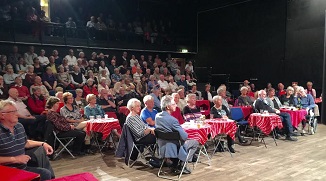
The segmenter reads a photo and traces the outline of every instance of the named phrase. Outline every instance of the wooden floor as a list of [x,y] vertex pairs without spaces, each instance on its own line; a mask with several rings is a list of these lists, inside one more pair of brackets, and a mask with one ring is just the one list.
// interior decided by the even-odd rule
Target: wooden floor
[[[211,181],[215,180],[222,181],[256,181],[264,181],[279,180],[283,181],[292,180],[298,181],[317,180],[326,180],[326,126],[318,124],[318,132],[314,135],[300,136],[298,142],[290,142],[282,140],[278,140],[278,146],[276,146],[271,138],[266,138],[267,146],[267,150],[263,144],[254,141],[252,145],[244,146],[235,145],[236,153],[232,157],[227,153],[216,153],[212,159],[210,167],[200,162],[190,175],[183,175],[181,180],[206,180]],[[94,155],[81,157],[73,160],[66,156],[59,160],[51,162],[57,177],[83,172],[90,172],[100,180],[121,181],[133,180],[137,181],[146,180],[163,180],[156,176],[158,169],[152,169],[140,164],[136,165],[132,168],[128,168],[121,159],[114,158],[113,152],[107,152],[106,156],[102,157],[98,154]]]

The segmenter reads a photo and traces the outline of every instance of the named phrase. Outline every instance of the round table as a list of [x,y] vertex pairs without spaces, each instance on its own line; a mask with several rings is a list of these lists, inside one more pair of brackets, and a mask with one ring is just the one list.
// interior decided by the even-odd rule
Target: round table
[[181,124],[182,127],[188,135],[188,139],[192,139],[197,141],[202,145],[204,145],[208,139],[208,134],[211,134],[211,126],[207,124],[208,125],[201,125],[198,129],[197,124]]
[[283,126],[280,116],[276,114],[271,113],[267,114],[254,113],[250,115],[248,121],[250,126],[252,127],[257,126],[264,134],[268,135],[271,131],[277,127],[281,129]]
[[89,136],[91,133],[91,131],[98,132],[102,133],[103,134],[102,139],[105,140],[109,135],[113,129],[117,129],[118,133],[122,134],[121,133],[121,131],[122,131],[120,126],[119,121],[118,119],[107,119],[101,118],[103,119],[95,120],[91,120],[87,122],[86,127],[86,132]]
[[229,135],[234,141],[235,137],[235,134],[237,130],[237,126],[234,120],[214,119],[209,119],[205,120],[205,124],[206,123],[210,125],[211,125],[211,135],[213,139],[216,135],[223,134]]
[[292,123],[293,126],[297,128],[299,124],[300,124],[302,120],[304,120],[307,114],[307,111],[304,109],[298,110],[284,109],[280,109],[280,112],[284,112],[290,114]]

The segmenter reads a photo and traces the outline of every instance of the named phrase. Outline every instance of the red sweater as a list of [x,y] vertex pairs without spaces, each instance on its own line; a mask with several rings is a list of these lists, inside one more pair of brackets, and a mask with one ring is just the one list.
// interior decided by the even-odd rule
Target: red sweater
[[84,98],[85,97],[89,94],[93,94],[97,96],[98,94],[98,92],[96,88],[92,86],[90,87],[86,85],[83,87]]
[[178,108],[177,106],[175,111],[171,113],[172,116],[176,118],[179,122],[180,125],[184,123],[185,121],[182,115],[181,116],[181,111],[179,107]]
[[15,85],[10,88],[14,88],[17,89],[19,94],[18,97],[25,97],[25,96],[29,97],[30,95],[30,93],[27,87],[22,85],[23,86],[19,86]]
[[43,100],[37,99],[39,98],[34,98],[34,96],[32,96],[28,98],[27,104],[30,110],[35,114],[40,115],[45,109],[46,102],[45,97]]

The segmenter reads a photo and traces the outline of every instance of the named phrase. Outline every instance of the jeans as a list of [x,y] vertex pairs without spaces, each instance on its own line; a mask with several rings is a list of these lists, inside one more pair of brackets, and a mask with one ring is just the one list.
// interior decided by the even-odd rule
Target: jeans
[[291,136],[293,133],[293,128],[291,118],[289,113],[280,113],[279,115],[282,121],[282,123],[286,131],[286,135],[289,136]]
[[24,169],[27,171],[29,171],[35,173],[40,174],[40,177],[42,181],[45,180],[50,180],[51,178],[51,172],[48,170],[44,168],[36,167],[32,167],[28,166]]

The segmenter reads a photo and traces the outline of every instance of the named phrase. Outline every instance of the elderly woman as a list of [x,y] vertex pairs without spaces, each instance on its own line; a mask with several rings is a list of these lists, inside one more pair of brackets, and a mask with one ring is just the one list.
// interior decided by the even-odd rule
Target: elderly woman
[[30,86],[30,93],[33,94],[33,93],[32,89],[36,87],[39,87],[41,90],[41,94],[47,99],[49,96],[49,92],[45,86],[43,85],[42,80],[40,76],[36,76],[34,82],[34,84]]
[[[170,141],[162,140],[158,139],[158,143],[160,156],[166,158],[167,164],[172,165],[176,168],[178,160],[174,160],[175,157],[182,161],[180,166],[183,166],[186,160],[187,154],[189,151],[189,156],[188,161],[193,159],[194,154],[199,144],[197,141],[187,139],[188,135],[180,125],[177,119],[170,114],[176,110],[176,104],[171,96],[163,96],[161,102],[161,107],[162,111],[156,115],[155,122],[156,129],[166,133],[175,131],[179,132],[180,137],[183,144],[179,149],[178,147],[180,142],[176,141]],[[191,171],[187,168],[185,168],[185,173],[191,173]],[[169,160],[173,157],[173,161]]]
[[74,101],[74,105],[76,105],[80,108],[84,108],[87,104],[86,100],[83,96],[83,90],[81,89],[76,89],[76,97]]
[[14,83],[16,77],[20,75],[14,73],[14,70],[11,64],[7,65],[6,68],[7,72],[3,75],[4,81],[7,85],[10,85]]
[[53,123],[55,132],[56,132],[58,137],[60,138],[69,137],[75,137],[73,146],[72,150],[74,155],[83,155],[82,149],[84,140],[86,135],[85,132],[75,129],[75,126],[70,124],[65,118],[55,111],[59,108],[59,99],[55,97],[50,97],[47,101],[46,106],[49,111],[48,112],[47,116],[47,120]]
[[57,85],[57,80],[55,76],[52,71],[52,68],[51,67],[47,67],[46,69],[46,73],[44,73],[42,79],[44,84],[47,88],[49,90],[55,90],[55,89]]
[[23,85],[26,85],[24,86],[29,87],[34,84],[35,77],[37,76],[34,72],[34,66],[30,65],[27,65],[27,71],[25,75],[25,80],[24,78]]
[[102,77],[100,80],[99,84],[98,85],[98,92],[102,91],[101,90],[101,89],[105,89],[109,90],[109,86],[106,84],[107,80],[105,77]]
[[238,106],[251,106],[253,103],[252,99],[247,95],[248,89],[246,86],[242,86],[240,90],[241,94],[238,98]]
[[148,91],[148,87],[146,82],[146,78],[143,74],[143,76],[141,76],[141,80],[138,82],[137,83],[136,87],[136,91],[140,96],[141,97],[145,97],[143,96],[147,95]]
[[17,64],[15,65],[16,71],[17,73],[22,74],[20,73],[25,73],[27,70],[27,66],[25,61],[23,57],[19,57],[18,60]]
[[4,81],[3,76],[0,75],[0,99],[3,100],[7,99],[9,95],[8,93],[9,89],[9,86],[5,84],[4,85]]
[[158,112],[155,108],[154,110],[154,98],[150,95],[146,95],[143,99],[143,104],[144,102],[145,106],[142,110],[140,116],[144,123],[148,125],[150,127],[155,128],[155,117]]
[[174,101],[177,105],[175,111],[171,112],[171,115],[177,119],[179,123],[179,124],[183,124],[185,122],[184,118],[181,113],[181,109],[178,106],[180,99],[180,95],[177,93],[172,93],[172,97]]
[[95,117],[99,115],[102,117],[104,117],[104,113],[105,114],[103,110],[100,105],[96,104],[97,100],[96,101],[97,97],[97,96],[93,94],[88,94],[86,98],[86,100],[88,103],[88,104],[84,109],[84,113],[87,119],[90,119],[90,116],[94,116]]
[[139,115],[141,108],[141,103],[138,99],[134,98],[133,98],[128,101],[127,106],[130,112],[126,119],[126,123],[125,123],[129,128],[136,142],[142,144],[155,144],[156,142],[156,138],[154,134],[154,128],[150,128],[144,123]]
[[[227,107],[222,104],[222,102],[223,98],[220,96],[214,96],[213,99],[214,106],[212,107],[210,111],[211,117],[216,118],[230,118],[231,116],[231,115]],[[231,153],[235,153],[235,151],[232,147],[232,146],[234,143],[233,139],[228,135],[227,137],[228,147],[228,148]],[[247,141],[248,140],[243,140],[242,136],[241,136],[239,131],[237,129],[236,135],[238,138],[240,143],[246,143]],[[216,149],[215,152],[221,152],[225,149],[223,147],[224,143],[222,142],[220,143]]]
[[36,57],[33,59],[33,63],[34,71],[38,76],[42,76],[43,72],[44,74],[44,69],[41,65],[38,57]]
[[91,78],[90,77],[87,81],[86,86],[85,84],[83,88],[84,96],[85,97],[89,94],[93,94],[97,96],[98,94],[98,92],[94,83],[94,80]]
[[178,86],[176,82],[174,80],[173,76],[169,76],[169,86],[172,92],[174,93],[178,90]]
[[59,85],[67,90],[72,89],[70,85],[71,83],[71,77],[69,73],[67,72],[65,72],[64,68],[61,64],[58,68],[58,72],[57,76],[58,84]]
[[316,90],[312,88],[313,84],[313,83],[309,81],[308,83],[307,81],[307,89],[305,89],[306,94],[308,94],[312,95],[315,100],[316,98]]
[[42,92],[40,87],[36,87],[32,88],[32,95],[28,98],[27,103],[27,104],[29,108],[33,113],[34,114],[39,115],[43,113],[44,113],[45,109],[46,102],[46,98],[42,95]]
[[106,78],[106,80],[105,84],[108,85],[109,88],[111,83],[110,76],[110,75],[106,73],[108,72],[104,69],[103,68],[100,72],[98,77],[100,78],[98,79],[102,81],[102,78]]
[[294,91],[293,87],[289,86],[288,88],[287,86],[286,93],[286,94],[281,96],[280,100],[283,105],[289,106],[293,106],[294,104],[294,97],[293,95]]
[[89,70],[87,73],[87,77],[85,78],[89,79],[90,78],[94,80],[94,83],[97,87],[98,81],[98,80],[96,76],[94,75],[93,71]]
[[266,100],[268,104],[269,105],[273,108],[274,108],[279,110],[282,106],[281,101],[277,98],[279,97],[275,96],[275,90],[274,88],[270,88],[268,91],[267,95]]
[[154,75],[151,75],[149,78],[149,80],[147,84],[148,84],[148,93],[150,93],[154,87],[156,87],[158,84]]
[[189,122],[191,120],[195,120],[201,117],[202,113],[201,115],[200,109],[196,106],[196,94],[187,94],[186,99],[187,104],[183,109],[184,118],[186,122]]
[[[65,92],[63,95],[64,104],[65,104],[60,110],[60,112],[61,116],[65,117],[65,118],[70,124],[74,125],[75,129],[80,130],[86,131],[86,122],[80,113],[80,109],[75,105],[73,105],[74,101],[73,95],[69,92]],[[88,153],[92,153],[90,149],[90,137],[86,135],[85,140],[85,145],[87,149],[86,152]]]

